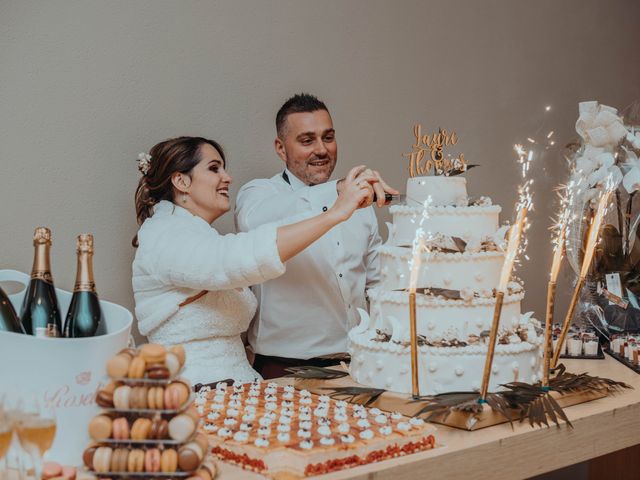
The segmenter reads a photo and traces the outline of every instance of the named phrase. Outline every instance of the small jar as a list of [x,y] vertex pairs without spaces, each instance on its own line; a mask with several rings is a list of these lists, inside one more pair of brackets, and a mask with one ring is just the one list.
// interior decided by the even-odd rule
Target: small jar
[[574,334],[567,340],[567,348],[569,356],[578,356],[582,355],[582,340],[579,334]]
[[589,356],[598,356],[598,340],[597,336],[593,333],[586,333],[583,337],[583,343],[584,355]]

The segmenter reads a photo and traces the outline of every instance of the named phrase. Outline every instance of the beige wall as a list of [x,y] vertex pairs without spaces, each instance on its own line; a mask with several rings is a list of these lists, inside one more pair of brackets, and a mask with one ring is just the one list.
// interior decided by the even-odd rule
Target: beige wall
[[[560,144],[572,138],[578,100],[596,99],[621,108],[640,95],[640,3],[634,0],[332,1],[47,1],[3,0],[0,4],[0,150],[2,185],[0,192],[0,268],[31,269],[31,235],[35,225],[49,225],[54,231],[53,267],[57,286],[71,289],[75,270],[74,237],[78,232],[91,231],[97,236],[96,279],[101,297],[133,307],[129,269],[134,252],[129,243],[136,230],[132,198],[138,177],[135,156],[166,137],[182,134],[204,135],[219,139],[227,149],[235,189],[252,178],[272,175],[282,167],[272,149],[275,111],[290,94],[303,90],[315,93],[329,104],[337,128],[340,148],[337,176],[359,162],[378,168],[394,185],[404,188],[406,169],[400,154],[410,148],[412,122],[421,121],[429,130],[440,126],[458,131],[461,149],[472,162],[483,166],[468,173],[471,194],[489,194],[504,207],[503,219],[510,218],[518,180],[513,143],[553,129]],[[536,202],[529,248],[530,261],[519,272],[529,288],[525,306],[543,316],[546,273],[551,258],[547,230],[554,186],[565,178],[564,162],[556,151],[539,158],[534,167]],[[233,230],[232,215],[226,215],[215,226],[225,232]],[[542,108],[547,105],[554,107],[547,115]]]

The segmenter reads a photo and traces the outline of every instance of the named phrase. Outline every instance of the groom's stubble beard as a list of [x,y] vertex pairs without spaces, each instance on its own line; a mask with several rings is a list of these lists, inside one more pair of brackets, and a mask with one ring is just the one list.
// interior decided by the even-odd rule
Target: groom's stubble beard
[[[328,151],[325,156],[319,157],[315,155],[304,160],[304,163],[292,161],[291,153],[284,144],[284,150],[287,158],[286,163],[287,169],[306,185],[311,186],[322,184],[329,181],[337,163],[337,148],[334,156]],[[327,166],[320,169],[309,164],[315,161],[325,159],[329,160]]]

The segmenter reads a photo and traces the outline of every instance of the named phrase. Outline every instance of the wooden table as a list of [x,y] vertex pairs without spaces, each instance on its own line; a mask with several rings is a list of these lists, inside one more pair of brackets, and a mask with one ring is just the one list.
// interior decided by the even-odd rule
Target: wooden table
[[[617,395],[566,408],[565,412],[573,425],[573,429],[566,427],[532,428],[527,424],[516,424],[513,429],[508,423],[472,432],[437,425],[436,441],[445,446],[430,451],[342,471],[314,478],[331,479],[373,479],[415,480],[419,478],[440,479],[520,479],[538,475],[640,444],[640,376],[607,355],[605,360],[562,360],[568,370],[574,373],[588,372],[592,375],[606,377],[627,383],[635,388]],[[219,461],[221,480],[246,479],[260,479],[264,477]],[[640,478],[640,471],[635,470],[627,479]]]

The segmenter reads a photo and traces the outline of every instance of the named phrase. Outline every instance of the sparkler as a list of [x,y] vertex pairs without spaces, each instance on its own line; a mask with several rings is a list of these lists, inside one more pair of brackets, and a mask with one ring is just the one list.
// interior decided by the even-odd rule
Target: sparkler
[[[527,215],[532,206],[532,198],[531,187],[534,180],[528,179],[519,188],[519,198],[516,208],[517,213],[514,225],[510,227],[506,254],[496,294],[496,303],[490,332],[487,355],[485,362],[480,397],[481,401],[485,400],[488,390],[500,319],[504,298],[508,290],[508,283],[518,256],[526,247],[526,238],[523,234],[528,228]],[[523,178],[526,178],[533,156],[532,151],[526,152],[521,145],[515,145],[515,149],[518,155],[518,161],[521,165]]]
[[555,302],[556,284],[564,253],[564,247],[568,223],[570,219],[569,198],[569,187],[562,186],[558,189],[562,192],[560,195],[560,202],[561,208],[560,213],[553,227],[555,235],[553,240],[554,246],[554,252],[547,292],[546,315],[544,338],[543,372],[542,387],[548,387],[549,383],[549,374],[552,351],[552,345],[551,334],[553,321]]
[[585,282],[586,277],[592,261],[602,224],[613,188],[610,181],[601,195],[587,234],[587,239],[584,256],[582,262],[579,278],[574,289],[573,295],[565,318],[558,343],[558,348],[554,351],[551,367],[556,368],[562,347],[566,339],[571,320],[573,316],[578,300],[580,292]]

